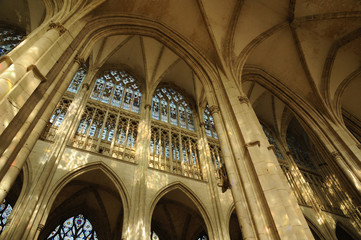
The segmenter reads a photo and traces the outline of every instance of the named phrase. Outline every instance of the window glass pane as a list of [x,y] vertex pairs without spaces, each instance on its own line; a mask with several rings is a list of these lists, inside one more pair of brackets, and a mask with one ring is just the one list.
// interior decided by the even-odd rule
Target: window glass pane
[[72,81],[67,90],[67,91],[75,93],[77,93],[81,84],[84,79],[86,75],[86,70],[82,68],[80,68],[77,72],[72,80]]
[[0,57],[6,54],[16,47],[21,41],[24,35],[24,34],[14,30],[9,27],[0,27]]

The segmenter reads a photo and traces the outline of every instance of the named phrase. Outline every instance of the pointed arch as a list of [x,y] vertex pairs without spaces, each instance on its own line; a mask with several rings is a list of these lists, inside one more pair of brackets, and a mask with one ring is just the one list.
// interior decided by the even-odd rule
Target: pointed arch
[[[321,240],[326,240],[321,232],[318,228],[318,227],[315,226],[318,225],[314,223],[311,219],[304,215],[306,221],[310,229],[311,229],[311,233],[314,235],[316,234],[320,239]],[[317,240],[316,237],[315,240]]]
[[[98,170],[106,176],[114,185],[119,195],[122,204],[123,210],[123,228],[122,235],[126,234],[125,228],[128,224],[130,198],[128,193],[124,184],[121,180],[111,168],[102,162],[93,162],[95,163],[90,163],[76,169],[68,173],[60,179],[55,183],[53,188],[49,192],[49,196],[51,196],[48,201],[44,214],[41,220],[41,224],[45,225],[48,219],[50,212],[55,200],[61,191],[69,183],[73,180],[82,175],[89,172],[93,171]],[[87,210],[84,206],[80,208],[87,216]],[[67,216],[71,217],[69,211],[64,213],[68,213]],[[98,197],[95,193],[95,197]]]
[[168,193],[169,193],[175,190],[179,190],[187,196],[196,207],[196,208],[199,212],[205,224],[209,239],[213,239],[213,229],[209,216],[209,214],[198,196],[188,187],[183,183],[178,181],[176,181],[164,187],[157,192],[154,196],[151,201],[152,204],[150,205],[148,218],[148,222],[151,223],[154,210],[159,201]]

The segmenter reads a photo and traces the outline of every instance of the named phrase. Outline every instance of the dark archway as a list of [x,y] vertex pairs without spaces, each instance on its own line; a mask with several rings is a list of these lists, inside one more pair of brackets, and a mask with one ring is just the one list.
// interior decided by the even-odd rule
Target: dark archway
[[206,225],[198,208],[188,196],[184,192],[179,189],[175,189],[165,194],[160,200],[159,200],[154,209],[151,222],[151,228],[158,236],[160,240],[182,240],[187,239],[192,240],[196,240],[205,235],[208,237]]
[[338,240],[356,240],[356,238],[352,237],[345,229],[338,224],[337,223],[336,230],[336,235]]
[[120,239],[122,236],[122,231],[124,211],[121,197],[116,187],[110,178],[100,169],[93,169],[95,170],[88,171],[76,177],[68,183],[65,186],[59,193],[54,201],[47,221],[44,228],[40,234],[39,239],[47,239],[56,228],[70,218],[76,217],[80,214],[91,223],[92,227],[99,239]]
[[243,238],[242,233],[235,210],[233,210],[233,211],[230,218],[229,225],[229,230],[230,240],[242,240]]

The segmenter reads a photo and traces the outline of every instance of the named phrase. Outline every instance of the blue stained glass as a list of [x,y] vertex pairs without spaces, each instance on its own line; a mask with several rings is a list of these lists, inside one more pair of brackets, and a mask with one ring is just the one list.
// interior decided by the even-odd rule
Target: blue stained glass
[[98,78],[96,82],[92,93],[91,96],[92,99],[98,100],[101,93],[104,87],[105,83],[106,82],[102,79],[104,78]]
[[80,68],[75,75],[67,90],[67,91],[75,93],[77,93],[81,84],[84,79],[86,75],[86,70],[82,68]]
[[14,30],[2,27],[0,29],[0,57],[6,54],[16,47],[21,41],[24,35],[21,33],[17,32]]
[[154,96],[152,100],[152,117],[156,119],[159,119],[159,100],[158,98]]
[[0,225],[0,233],[4,230],[6,222],[11,213],[12,209],[12,206],[4,200],[0,206],[0,212],[1,216]]
[[93,228],[92,225],[89,220],[85,218],[83,214],[78,214],[78,215],[74,217],[74,216],[66,220],[62,225],[58,225],[55,229],[48,237],[47,239],[54,240],[63,240],[70,239],[75,240],[73,239],[86,240],[84,239],[91,240],[96,240],[98,239],[96,233]]

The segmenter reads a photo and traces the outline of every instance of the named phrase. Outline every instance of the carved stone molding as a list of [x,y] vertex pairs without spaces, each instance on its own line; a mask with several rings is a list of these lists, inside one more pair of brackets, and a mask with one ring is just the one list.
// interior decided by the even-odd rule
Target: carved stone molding
[[43,82],[47,81],[47,79],[40,71],[37,67],[37,66],[33,64],[27,67],[27,71],[33,71],[34,75],[37,76],[40,80],[41,78],[41,82]]
[[356,146],[360,149],[361,149],[361,144],[357,144]]
[[246,148],[253,147],[251,146],[256,146],[256,144],[259,148],[260,146],[260,141],[258,140],[256,141],[250,142],[246,144],[245,145]]
[[219,113],[220,111],[219,107],[217,105],[213,105],[209,107],[209,110],[212,115],[215,113]]
[[336,159],[341,157],[340,153],[336,151],[335,151],[331,153],[333,158]]
[[145,104],[144,109],[150,108],[148,109],[151,110],[151,104]]
[[219,176],[220,176],[221,183],[217,184],[218,186],[222,188],[222,192],[223,194],[226,190],[231,188],[231,184],[230,184],[227,171],[224,165],[222,165],[217,171],[219,172]]
[[51,22],[49,25],[48,31],[49,30],[54,29],[58,31],[59,35],[61,35],[67,31],[67,29],[59,22]]
[[247,96],[243,95],[244,96],[239,96],[238,99],[242,105],[243,103],[244,105],[244,103],[248,105],[250,101],[249,100]]

